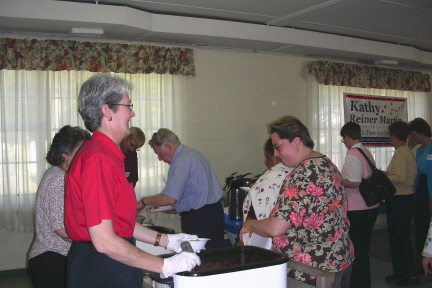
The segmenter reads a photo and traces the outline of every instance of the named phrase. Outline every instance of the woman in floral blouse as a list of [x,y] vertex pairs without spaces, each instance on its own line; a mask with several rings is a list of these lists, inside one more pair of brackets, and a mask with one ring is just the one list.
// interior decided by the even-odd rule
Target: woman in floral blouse
[[[314,144],[306,127],[296,118],[292,116],[285,116],[270,124],[271,137],[276,156],[280,158],[285,166],[295,168],[286,178],[276,205],[269,218],[261,220],[246,220],[239,234],[242,235],[249,232],[253,232],[265,237],[273,237],[273,250],[286,255],[293,261],[316,267],[335,274],[335,280],[332,284],[332,288],[341,287],[348,287],[354,252],[352,244],[348,234],[348,223],[346,215],[347,205],[343,180],[339,171],[329,158],[313,150]],[[301,280],[310,280],[298,272],[294,272],[294,278]]]

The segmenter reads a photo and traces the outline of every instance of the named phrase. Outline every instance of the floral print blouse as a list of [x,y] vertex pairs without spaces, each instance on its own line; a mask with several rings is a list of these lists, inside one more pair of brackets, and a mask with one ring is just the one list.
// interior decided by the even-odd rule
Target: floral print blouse
[[35,218],[36,228],[36,236],[28,256],[30,259],[48,251],[55,252],[64,256],[66,256],[72,243],[67,242],[58,236],[55,232],[55,230],[64,229],[64,180],[65,172],[57,166],[51,166],[44,174],[39,185],[36,196]]
[[285,167],[283,163],[279,163],[266,171],[254,184],[247,194],[243,203],[243,220],[245,220],[252,206],[255,213],[256,219],[261,220],[269,217],[270,213],[274,207],[276,203],[278,195],[284,180],[289,173],[293,168]]
[[427,237],[425,243],[424,250],[423,248],[422,256],[432,258],[432,218],[430,224],[430,225]]
[[283,235],[273,238],[273,250],[286,255],[291,260],[322,269],[333,273],[343,270],[349,266],[354,259],[354,248],[348,235],[349,223],[347,216],[347,203],[343,179],[338,169],[327,156],[323,156],[304,160],[287,176],[286,181],[278,197],[278,201],[270,216],[289,222],[291,226]]

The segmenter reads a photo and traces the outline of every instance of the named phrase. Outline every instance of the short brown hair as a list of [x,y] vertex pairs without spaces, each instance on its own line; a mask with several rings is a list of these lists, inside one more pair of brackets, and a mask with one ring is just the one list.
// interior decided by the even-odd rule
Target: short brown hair
[[390,124],[388,128],[390,136],[394,136],[397,140],[405,142],[407,141],[408,133],[408,125],[406,122],[400,121],[396,121],[391,124]]
[[341,128],[340,135],[342,137],[343,137],[347,136],[353,140],[361,140],[361,129],[360,125],[354,122],[348,122]]
[[430,126],[424,119],[420,118],[415,118],[415,119],[409,122],[408,125],[409,132],[414,131],[427,137],[431,137],[431,130]]
[[274,150],[271,138],[269,138],[266,142],[264,146],[265,151],[274,156]]
[[137,141],[138,146],[141,147],[144,145],[145,141],[145,135],[143,131],[140,128],[136,127],[130,127],[130,130],[129,139],[133,139]]
[[314,146],[314,142],[311,138],[308,129],[304,126],[300,120],[293,116],[289,115],[280,118],[273,122],[269,124],[269,129],[271,134],[276,133],[282,139],[286,139],[291,143],[297,136],[302,141],[303,145],[312,149]]

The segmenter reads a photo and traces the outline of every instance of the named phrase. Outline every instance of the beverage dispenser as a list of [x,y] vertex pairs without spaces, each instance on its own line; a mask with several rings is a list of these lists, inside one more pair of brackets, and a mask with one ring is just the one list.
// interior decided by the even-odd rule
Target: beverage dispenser
[[223,188],[224,196],[224,200],[223,207],[228,207],[229,205],[229,193],[231,181],[235,178],[237,178],[234,176],[238,173],[236,172],[232,173],[232,174],[225,178],[225,184]]
[[244,177],[252,173],[248,173],[246,174],[234,177],[230,182],[229,186],[228,195],[227,199],[229,199],[229,205],[228,203],[229,211],[229,220],[242,220],[243,216],[242,209],[244,200],[247,192],[240,188],[243,187],[248,187],[252,182],[252,178],[246,178]]

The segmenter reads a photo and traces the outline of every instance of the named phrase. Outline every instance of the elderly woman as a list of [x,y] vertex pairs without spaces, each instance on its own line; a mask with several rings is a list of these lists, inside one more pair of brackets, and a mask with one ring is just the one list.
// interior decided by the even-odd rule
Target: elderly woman
[[274,156],[274,151],[271,139],[268,139],[264,148],[265,164],[268,170],[262,175],[258,179],[253,185],[245,198],[243,205],[243,220],[252,219],[256,219],[260,220],[268,217],[276,204],[277,198],[284,179],[294,169],[289,167],[284,166],[280,159]]
[[366,288],[371,287],[369,252],[372,232],[376,219],[378,215],[379,203],[372,206],[368,207],[360,193],[359,189],[362,179],[370,177],[372,171],[367,161],[357,148],[361,149],[374,164],[374,159],[368,150],[361,144],[361,128],[357,123],[351,122],[347,122],[341,129],[340,133],[342,141],[348,150],[345,158],[345,162],[342,171],[343,180],[346,190],[348,205],[348,211],[347,215],[350,222],[350,227],[349,234],[355,249],[355,260],[353,264],[351,276],[350,287],[362,287]]
[[64,227],[64,179],[65,173],[68,169],[77,150],[81,147],[85,140],[91,139],[90,133],[79,127],[72,127],[68,125],[60,129],[55,135],[49,150],[47,154],[46,159],[52,166],[46,170],[40,182],[36,196],[36,206],[35,210],[36,226],[36,236],[29,253],[29,271],[33,287],[56,288],[66,287],[66,256],[68,252],[72,241],[67,234]]
[[348,233],[348,222],[346,216],[346,197],[341,175],[337,168],[329,158],[313,150],[314,144],[306,127],[296,118],[292,116],[286,116],[270,124],[271,137],[276,157],[280,158],[285,166],[295,168],[286,178],[276,204],[269,218],[261,220],[246,220],[239,234],[253,232],[265,237],[273,237],[273,245],[272,250],[287,255],[290,260],[316,267],[335,274],[335,280],[331,287],[348,287],[350,278],[351,264],[354,258],[352,245]]
[[413,189],[414,182],[417,172],[415,159],[410,148],[406,145],[408,134],[408,126],[406,122],[398,121],[391,124],[388,129],[391,143],[395,150],[394,154],[387,169],[387,175],[396,188],[396,194],[385,199],[388,233],[393,270],[394,274],[386,277],[386,283],[391,284],[396,281],[405,286],[411,284],[420,283],[415,263],[413,248],[410,238],[411,223],[414,213],[414,209],[415,197]]
[[432,160],[431,156],[432,152],[432,148],[431,129],[428,123],[423,118],[416,118],[408,123],[408,128],[410,135],[414,141],[420,145],[416,151],[417,174],[414,185],[415,197],[414,227],[415,229],[415,251],[416,256],[420,256],[428,233],[429,224],[431,220],[432,206]]
[[177,272],[191,269],[201,261],[196,254],[183,252],[169,258],[163,259],[147,253],[135,247],[135,239],[180,252],[180,240],[192,235],[183,234],[165,235],[149,229],[136,222],[136,198],[132,184],[127,181],[124,168],[124,156],[119,147],[121,141],[130,133],[128,124],[131,118],[135,116],[129,96],[131,85],[123,79],[107,74],[99,74],[91,77],[81,87],[78,100],[79,104],[79,111],[87,129],[93,132],[92,138],[83,145],[66,175],[65,184],[65,225],[67,233],[73,241],[67,260],[67,287],[142,287],[142,269],[170,276]]

